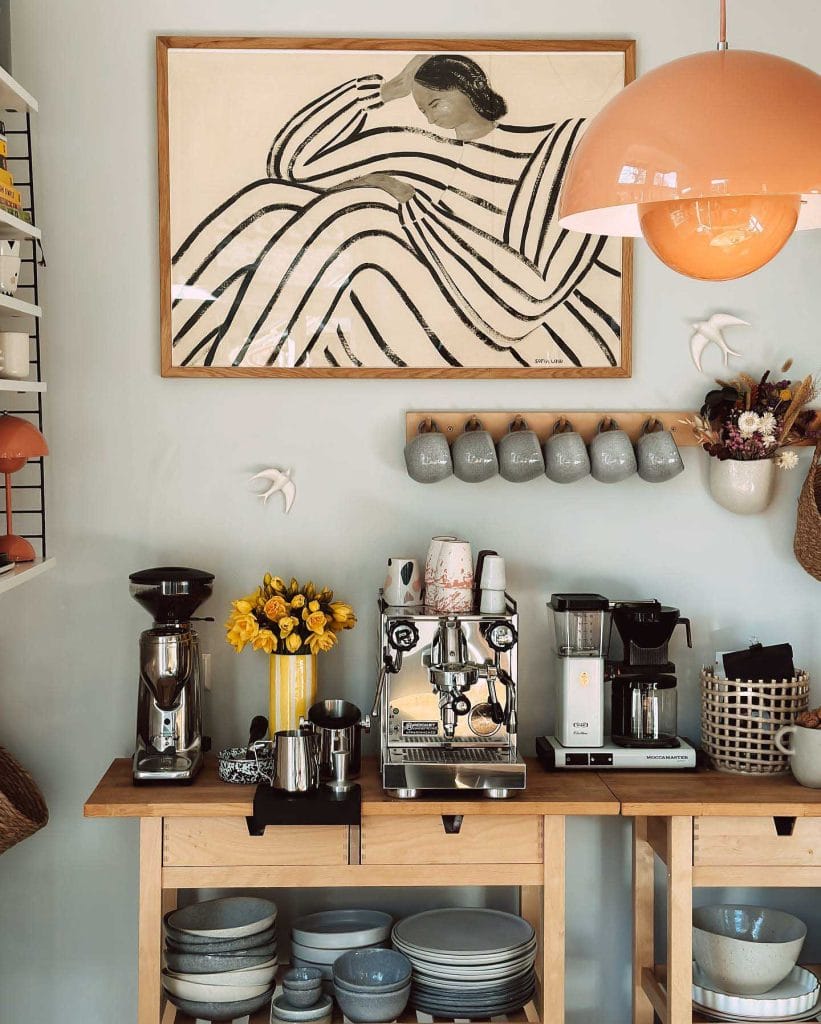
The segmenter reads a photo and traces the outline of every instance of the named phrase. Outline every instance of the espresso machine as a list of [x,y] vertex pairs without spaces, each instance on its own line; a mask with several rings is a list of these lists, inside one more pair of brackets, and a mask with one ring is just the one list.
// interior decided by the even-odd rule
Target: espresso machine
[[177,567],[162,567],[130,574],[130,594],[154,617],[153,627],[141,633],[139,644],[140,652],[136,748],[133,760],[133,778],[136,783],[169,781],[179,783],[191,782],[201,767],[203,750],[208,748],[207,738],[203,738],[201,708],[202,662],[198,637],[191,621],[214,621],[194,619],[193,614],[211,593],[214,575],[200,570]]
[[505,798],[526,787],[526,766],[518,754],[517,665],[518,618],[515,602],[505,594],[505,612],[498,614],[430,612],[422,607],[390,606],[379,592],[381,666],[371,718],[379,719],[381,736],[380,767],[383,787],[396,797],[411,798],[425,791],[475,790],[491,798]]
[[[555,634],[555,668],[557,692],[557,735],[536,739],[537,753],[546,768],[634,769],[645,768],[695,768],[696,750],[677,734],[677,699],[675,667],[669,660],[668,646],[676,626],[685,625],[688,647],[692,647],[689,619],[681,617],[678,609],[660,605],[659,601],[614,602],[598,594],[553,594],[550,602]],[[607,731],[605,689],[610,682],[610,727]]]

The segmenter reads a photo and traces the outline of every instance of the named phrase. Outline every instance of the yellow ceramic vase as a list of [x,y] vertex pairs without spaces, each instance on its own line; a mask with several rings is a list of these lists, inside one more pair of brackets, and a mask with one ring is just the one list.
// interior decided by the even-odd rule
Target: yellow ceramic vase
[[292,655],[272,654],[270,658],[269,675],[269,727],[271,736],[278,731],[298,729],[300,718],[306,718],[308,709],[316,700],[316,654],[296,654]]

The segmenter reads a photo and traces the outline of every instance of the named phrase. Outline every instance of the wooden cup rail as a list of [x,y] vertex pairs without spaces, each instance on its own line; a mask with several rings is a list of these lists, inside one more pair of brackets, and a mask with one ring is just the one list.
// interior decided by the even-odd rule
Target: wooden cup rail
[[[664,428],[671,431],[679,447],[697,447],[698,441],[692,429],[686,422],[698,414],[693,411],[637,411],[633,410],[592,412],[583,410],[571,411],[516,410],[510,411],[466,411],[441,410],[437,411],[410,411],[405,413],[407,442],[417,434],[421,425],[433,419],[439,429],[451,441],[464,431],[466,424],[475,417],[497,442],[508,431],[510,424],[519,417],[544,441],[550,436],[557,421],[565,417],[588,444],[595,435],[599,424],[604,418],[613,418],[635,443],[648,420],[659,420]],[[821,432],[821,410],[816,410],[812,430]],[[813,443],[806,440],[802,445]]]
[[[254,788],[220,783],[211,756],[193,786],[132,787],[130,760],[115,760],[84,807],[87,817],[139,817],[140,821],[138,1024],[192,1024],[191,1019],[164,1001],[160,981],[163,914],[176,905],[178,889],[197,888],[434,886],[445,865],[459,865],[458,884],[462,886],[509,886],[519,888],[520,912],[538,932],[537,995],[520,1013],[506,1016],[514,1024],[564,1024],[565,817],[620,814],[633,820],[633,1024],[653,1024],[655,1013],[663,1024],[694,1024],[703,1020],[692,1007],[692,892],[695,887],[821,887],[821,790],[804,789],[787,776],[737,776],[713,772],[543,772],[537,762],[529,762],[527,790],[510,801],[493,801],[458,793],[399,802],[383,794],[373,761],[363,766],[361,829],[340,826],[316,829],[268,828],[262,838],[249,836],[244,818],[251,813]],[[654,963],[654,858],[666,865],[668,947],[666,964]],[[268,1009],[250,1017],[250,1024],[268,1024]],[[399,1024],[416,1024],[417,1015],[408,1010]],[[461,816],[461,828],[452,828],[452,816]],[[597,1024],[624,1024],[600,1018]]]

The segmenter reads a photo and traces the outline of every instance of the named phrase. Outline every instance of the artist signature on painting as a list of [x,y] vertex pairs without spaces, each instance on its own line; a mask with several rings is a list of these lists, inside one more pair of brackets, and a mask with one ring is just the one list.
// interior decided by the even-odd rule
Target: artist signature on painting
[[537,357],[534,361],[534,365],[559,365],[564,361],[560,358],[553,358]]

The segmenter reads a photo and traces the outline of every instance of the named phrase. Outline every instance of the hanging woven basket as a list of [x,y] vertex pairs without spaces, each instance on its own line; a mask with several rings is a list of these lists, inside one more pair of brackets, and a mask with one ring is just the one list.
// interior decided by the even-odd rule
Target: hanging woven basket
[[48,809],[42,794],[32,777],[4,748],[0,747],[0,854],[28,837],[46,825],[48,818]]
[[821,465],[821,439],[818,440],[807,477],[802,488],[798,503],[797,521],[794,542],[794,551],[799,564],[811,575],[821,581]]

